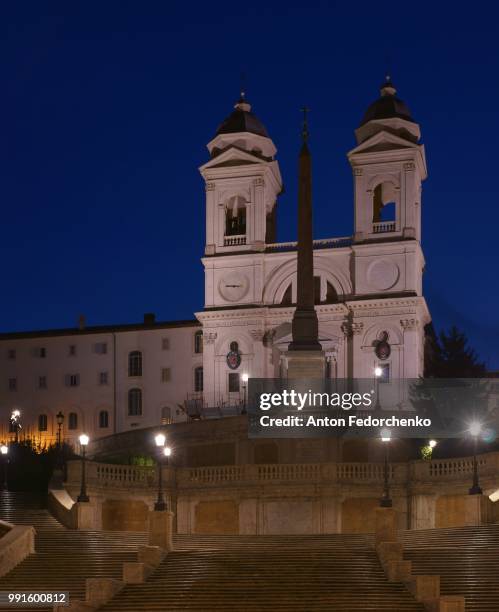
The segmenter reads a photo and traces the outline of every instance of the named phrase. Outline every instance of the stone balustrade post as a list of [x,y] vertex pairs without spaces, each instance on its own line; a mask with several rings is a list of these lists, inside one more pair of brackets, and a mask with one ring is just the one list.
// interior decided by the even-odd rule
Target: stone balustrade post
[[167,510],[161,511],[156,511],[149,511],[148,542],[150,546],[158,546],[168,552],[173,550],[173,542],[172,538],[173,532],[173,513]]

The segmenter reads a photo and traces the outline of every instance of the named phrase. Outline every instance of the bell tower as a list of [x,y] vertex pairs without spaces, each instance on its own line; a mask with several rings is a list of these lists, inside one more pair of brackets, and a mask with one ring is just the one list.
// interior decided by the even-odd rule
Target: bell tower
[[354,239],[356,243],[408,239],[421,240],[421,185],[427,176],[424,146],[418,143],[421,135],[419,125],[414,121],[406,104],[396,96],[396,90],[388,75],[380,90],[380,97],[368,107],[360,125],[355,132],[357,147],[350,151],[348,157],[354,174],[355,208],[355,232]]
[[200,168],[206,187],[206,239],[205,256],[244,252],[258,252],[265,250],[265,244],[276,241],[276,200],[282,189],[282,181],[278,164],[275,158],[276,148],[269,136],[265,127],[251,111],[251,106],[245,98],[243,91],[232,112],[218,128],[215,136],[207,145],[211,159]]

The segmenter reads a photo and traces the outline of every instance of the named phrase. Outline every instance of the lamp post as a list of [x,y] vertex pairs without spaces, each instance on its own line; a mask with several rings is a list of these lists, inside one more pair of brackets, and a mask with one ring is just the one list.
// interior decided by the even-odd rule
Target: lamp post
[[247,412],[247,384],[249,379],[249,375],[247,373],[243,373],[242,377],[243,395],[243,408],[241,412],[241,414],[246,414]]
[[19,439],[19,431],[21,428],[20,417],[21,419],[21,414],[20,410],[16,409],[14,409],[11,414],[11,423],[14,430],[15,436],[15,442],[18,443]]
[[64,415],[60,410],[56,416],[56,420],[58,428],[57,433],[57,469],[62,470],[63,463],[62,452],[62,427],[64,420]]
[[375,409],[380,411],[381,407],[379,395],[379,380],[383,373],[383,371],[381,367],[377,366],[374,368],[375,384],[375,392],[376,394]]
[[2,458],[3,470],[2,489],[7,490],[8,488],[7,472],[8,466],[8,446],[3,443],[0,447],[0,451]]
[[[164,500],[163,492],[162,473],[162,457],[161,455],[158,463],[158,494],[157,501],[154,506],[154,511],[162,511],[166,510],[166,504]],[[166,436],[161,433],[155,436],[155,441],[156,447],[162,451],[160,451],[163,456],[166,454],[165,451],[167,447],[165,449]]]
[[89,497],[86,490],[86,447],[89,442],[89,436],[85,434],[81,434],[79,437],[79,441],[81,446],[82,452],[82,457],[81,486],[80,493],[77,498],[77,502],[90,502]]
[[384,459],[383,478],[384,482],[382,499],[381,497],[380,502],[380,507],[391,508],[392,506],[392,500],[390,496],[389,479],[389,444],[391,440],[391,432],[388,430],[382,430],[381,435],[381,439],[384,446]]
[[480,435],[482,428],[480,422],[474,422],[470,425],[469,430],[470,433],[473,437],[473,473],[472,486],[469,490],[469,495],[481,495],[483,492],[479,484],[479,478],[477,456],[477,452],[478,436]]
[[[165,446],[163,450],[163,454],[165,458],[165,462],[168,467],[169,461],[169,457],[171,456],[172,452],[172,451],[171,447],[167,446]],[[164,508],[166,510],[168,510],[168,502],[166,497],[165,495],[165,499]]]

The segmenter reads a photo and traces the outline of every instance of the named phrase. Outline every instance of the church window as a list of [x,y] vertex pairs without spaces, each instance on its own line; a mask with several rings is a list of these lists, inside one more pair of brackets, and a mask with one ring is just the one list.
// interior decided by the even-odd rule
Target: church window
[[38,420],[38,429],[40,432],[45,431],[47,431],[48,423],[48,419],[46,414],[40,414]]
[[199,354],[203,353],[203,331],[199,330],[195,332],[194,339],[194,353]]
[[99,412],[99,427],[102,428],[108,428],[109,424],[109,414],[107,410],[103,410]]
[[142,376],[142,355],[141,351],[133,351],[129,353],[128,360],[128,375],[131,377],[138,377]]
[[246,235],[246,204],[242,197],[236,196],[229,200],[226,210],[226,218],[225,235],[227,236]]
[[138,416],[142,415],[142,393],[141,389],[137,388],[133,388],[128,391],[128,416]]
[[76,430],[78,427],[78,416],[76,412],[70,412],[68,416],[68,429],[71,430]]
[[203,367],[201,366],[194,369],[194,388],[195,392],[199,392],[197,393],[203,392]]

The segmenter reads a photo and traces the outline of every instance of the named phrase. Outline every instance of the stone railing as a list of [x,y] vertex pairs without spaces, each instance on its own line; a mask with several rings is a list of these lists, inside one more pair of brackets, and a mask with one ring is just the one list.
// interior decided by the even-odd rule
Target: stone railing
[[384,222],[374,222],[373,225],[373,233],[377,234],[379,233],[383,233],[392,232],[396,231],[396,225],[395,221],[386,221]]
[[[384,466],[382,462],[340,462],[336,463],[253,464],[183,468],[163,467],[163,480],[179,489],[195,487],[254,485],[269,483],[298,483],[363,485],[371,483],[381,483],[384,477]],[[394,484],[445,483],[469,482],[473,468],[473,459],[469,457],[428,461],[417,461],[389,464],[389,478]],[[122,489],[154,489],[157,481],[157,469],[150,467],[141,467],[87,462],[87,483],[91,487]],[[477,460],[480,478],[496,480],[499,489],[499,452],[480,455]],[[80,482],[81,472],[81,462],[73,461],[68,464],[67,483],[75,487]]]
[[[313,243],[314,249],[339,248],[349,246],[352,244],[352,236],[344,237],[314,240]],[[291,251],[297,249],[297,241],[289,242],[273,243],[267,244],[265,248],[267,252]]]
[[224,246],[236,246],[245,245],[246,243],[246,235],[236,235],[232,236],[225,236],[224,239]]

